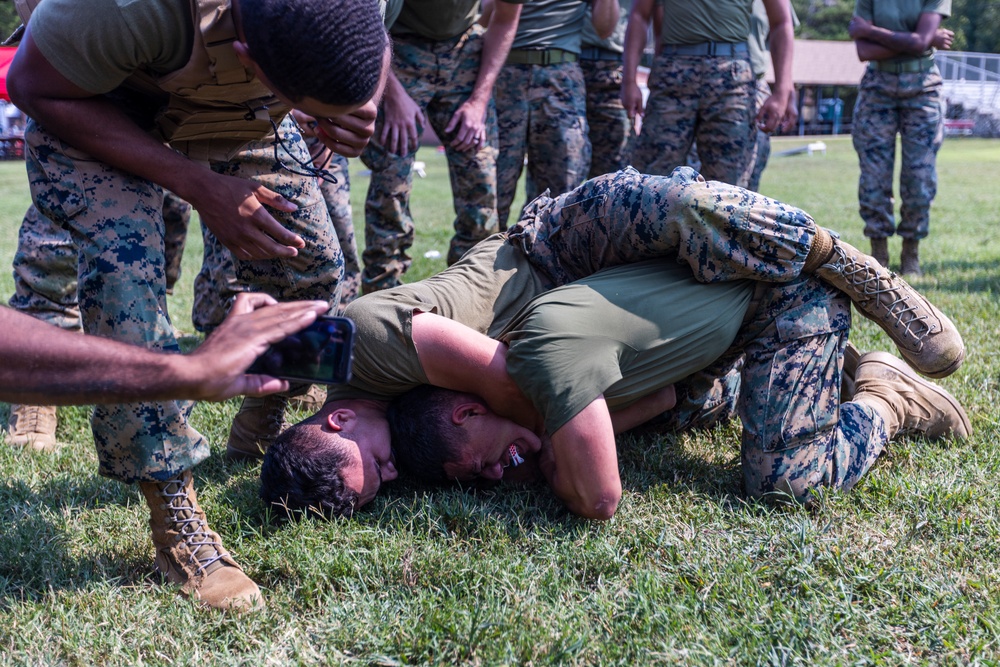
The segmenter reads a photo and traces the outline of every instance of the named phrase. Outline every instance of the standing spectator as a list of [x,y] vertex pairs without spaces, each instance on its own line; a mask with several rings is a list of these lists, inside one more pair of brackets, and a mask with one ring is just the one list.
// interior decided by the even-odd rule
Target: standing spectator
[[[776,81],[773,92],[758,109],[755,99],[755,79],[750,65],[747,41],[750,34],[751,1],[747,0],[665,0],[661,44],[653,65],[649,82],[649,99],[645,109],[641,134],[636,139],[631,153],[633,165],[644,173],[669,174],[675,167],[685,164],[691,144],[696,140],[705,178],[738,185],[745,184],[758,130],[770,132],[794,119],[791,67],[793,44],[792,23],[788,0],[764,0],[769,26]],[[654,0],[634,0],[626,33],[622,98],[630,117],[644,113],[642,95],[636,81],[636,73],[654,9]]]
[[[344,259],[314,178],[306,149],[287,114],[293,105],[318,118],[328,148],[357,156],[374,128],[375,98],[384,82],[389,46],[377,5],[367,0],[202,0],[189,4],[163,0],[45,0],[34,9],[8,77],[11,98],[32,117],[26,130],[27,166],[33,202],[40,216],[70,235],[77,251],[78,299],[84,331],[157,350],[179,349],[167,312],[162,208],[164,188],[195,206],[202,221],[234,255],[241,278],[277,298],[316,298],[332,305],[337,302]],[[91,421],[102,475],[138,485],[149,507],[156,567],[186,594],[213,608],[250,608],[262,605],[261,592],[223,547],[198,503],[191,469],[210,454],[207,440],[188,423],[191,402],[161,401],[97,406]],[[41,243],[34,265],[60,264]]]
[[584,21],[580,65],[584,78],[587,96],[586,113],[591,151],[591,161],[588,178],[617,171],[627,166],[627,149],[633,126],[621,101],[621,86],[623,79],[622,55],[624,48],[624,38],[632,0],[619,0],[619,19],[611,35],[603,39],[598,36],[588,13],[588,19]]
[[[849,28],[850,37],[855,40],[859,59],[870,62],[860,85],[853,121],[853,143],[860,162],[859,196],[860,214],[865,224],[864,235],[870,238],[873,256],[888,268],[888,237],[898,233],[902,238],[901,270],[903,274],[920,275],[918,243],[929,234],[929,211],[937,190],[936,155],[943,141],[942,79],[934,61],[934,48],[950,49],[953,31],[939,28],[941,21],[951,14],[951,0],[886,0],[877,4],[872,0],[858,0]],[[897,228],[894,218],[893,174],[897,133],[902,139],[902,162],[900,176],[900,221]]]
[[480,0],[406,0],[391,28],[394,43],[392,69],[379,111],[375,136],[361,157],[372,172],[365,207],[365,250],[363,254],[362,291],[366,293],[396,286],[412,262],[406,252],[413,243],[414,227],[409,205],[415,157],[422,131],[429,124],[445,143],[456,215],[447,260],[450,265],[469,249],[496,229],[497,188],[496,175],[496,117],[491,97],[496,77],[511,46],[523,0],[497,0],[488,28],[476,24]]
[[579,62],[583,27],[589,6],[592,10],[591,21],[599,38],[610,35],[618,21],[619,9],[617,0],[534,0],[525,6],[510,53],[498,78],[495,95],[500,139],[497,173],[499,187],[498,210],[500,229],[505,230],[526,156],[528,161],[528,179],[537,192],[551,191],[554,196],[573,189],[585,180],[589,168],[591,148],[587,133],[585,84]]

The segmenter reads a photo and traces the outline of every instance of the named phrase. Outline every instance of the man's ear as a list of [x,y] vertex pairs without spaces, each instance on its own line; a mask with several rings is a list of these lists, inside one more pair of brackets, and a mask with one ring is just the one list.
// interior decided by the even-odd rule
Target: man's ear
[[464,425],[466,421],[476,416],[487,414],[487,408],[481,403],[474,401],[462,401],[454,406],[451,415],[453,424],[460,426]]
[[342,408],[333,410],[325,416],[324,425],[334,432],[339,432],[348,428],[352,420],[358,419],[356,413],[352,410],[345,408]]

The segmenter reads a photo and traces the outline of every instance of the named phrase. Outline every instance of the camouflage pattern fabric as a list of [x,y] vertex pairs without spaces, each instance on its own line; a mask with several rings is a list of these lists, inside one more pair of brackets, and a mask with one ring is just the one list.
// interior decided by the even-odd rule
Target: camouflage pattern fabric
[[[275,164],[273,142],[263,141],[250,143],[229,163],[210,163],[214,171],[258,182],[297,204],[299,209],[291,214],[270,210],[271,214],[287,228],[300,235],[307,244],[296,257],[261,261],[241,261],[234,258],[209,229],[202,225],[204,249],[202,267],[195,279],[192,321],[199,331],[209,333],[224,319],[236,294],[245,291],[263,291],[281,301],[300,299],[316,299],[329,301],[333,310],[339,305],[344,262],[344,256],[316,178],[286,171]],[[298,164],[311,164],[311,157],[296,124],[287,116],[278,128],[283,141],[278,148],[279,159],[298,171]]]
[[584,60],[579,61],[584,78],[587,98],[586,112],[591,148],[590,178],[620,170],[628,164],[627,153],[628,143],[633,134],[633,126],[621,101],[621,85],[623,77],[623,67],[621,61],[611,60]]
[[788,282],[800,274],[817,229],[814,220],[800,209],[726,183],[706,181],[689,167],[679,167],[669,176],[646,175],[630,168],[589,180],[571,192],[553,199],[544,193],[527,206],[520,222],[510,229],[509,238],[553,285],[563,285],[608,267],[664,256],[674,256],[689,265],[698,281],[707,282],[748,279],[770,282]]
[[360,257],[355,237],[350,199],[350,184],[348,168],[348,159],[338,154],[331,154],[329,162],[325,167],[337,180],[335,184],[325,180],[319,181],[321,191],[344,257],[344,276],[341,282],[342,288],[337,313],[342,314],[347,305],[357,297],[360,289],[361,277]]
[[[897,233],[904,238],[920,240],[928,236],[930,208],[937,190],[936,155],[943,141],[943,114],[941,102],[942,78],[936,67],[929,72],[897,74],[868,69],[862,79],[854,112],[852,139],[859,158],[861,172],[858,191],[861,216],[865,224],[865,236],[871,238],[885,238]],[[894,224],[893,173],[897,133],[901,136],[902,151],[899,189],[901,202],[899,225]]]
[[631,164],[644,173],[669,174],[676,167],[685,165],[692,142],[697,140],[702,173],[706,178],[736,185],[745,185],[748,166],[756,139],[754,120],[755,106],[755,80],[748,60],[722,57],[683,56],[662,54],[655,59],[648,84],[650,92],[643,118],[642,130],[633,143],[631,150]]
[[[52,136],[31,120],[26,133],[28,175],[34,203],[41,215],[69,232],[79,254],[78,295],[84,331],[157,350],[179,351],[166,309],[163,204],[163,190],[157,185],[99,161]],[[344,262],[315,180],[276,170],[271,143],[261,143],[247,149],[232,163],[213,165],[219,171],[256,180],[300,205],[296,214],[275,214],[288,226],[305,237],[307,248],[294,259],[237,263],[237,273],[244,281],[283,300],[294,298],[323,298],[333,303],[339,296],[337,282]],[[207,441],[188,424],[191,402],[172,401],[97,406],[91,423],[102,474],[125,482],[165,480],[191,468],[210,454]],[[308,154],[297,135],[287,134],[290,149],[308,160]],[[40,253],[37,266],[50,264]]]
[[497,161],[498,195],[498,212],[501,231],[506,228],[516,191],[527,155],[529,177],[537,191],[568,192],[584,181],[589,167],[591,154],[586,116],[586,91],[582,73],[577,62],[549,65],[505,65],[498,76],[495,93],[500,142],[500,149]]
[[163,216],[165,229],[164,241],[166,264],[165,270],[167,290],[170,294],[180,275],[182,259],[188,231],[192,208],[190,204],[171,192],[164,190]]
[[[469,248],[496,231],[497,182],[496,177],[497,143],[496,117],[492,102],[488,107],[486,123],[487,140],[482,147],[460,151],[449,146],[452,137],[444,131],[455,112],[471,95],[479,72],[484,28],[476,25],[454,40],[432,41],[413,36],[393,36],[393,70],[406,91],[424,112],[429,123],[444,145],[449,168],[456,219],[447,257],[449,265],[458,260]],[[382,113],[376,121],[375,135],[360,158],[372,171],[365,207],[365,250],[363,254],[362,292],[367,293],[396,286],[411,264],[407,251],[413,244],[414,226],[409,204],[416,150],[403,156],[390,153],[378,140],[382,130]]]
[[68,331],[82,333],[77,295],[77,277],[78,255],[76,246],[69,232],[39,213],[33,203],[27,210],[18,234],[18,243],[13,262],[13,272],[15,291],[8,304],[16,310]]
[[801,501],[808,501],[812,490],[822,487],[849,491],[877,458],[889,440],[884,421],[871,407],[856,403],[840,404],[842,361],[851,322],[849,298],[838,290],[809,276],[782,284],[760,284],[743,327],[727,356],[743,356],[742,387],[737,410],[743,425],[741,454],[745,488],[755,498],[777,492],[788,494]]

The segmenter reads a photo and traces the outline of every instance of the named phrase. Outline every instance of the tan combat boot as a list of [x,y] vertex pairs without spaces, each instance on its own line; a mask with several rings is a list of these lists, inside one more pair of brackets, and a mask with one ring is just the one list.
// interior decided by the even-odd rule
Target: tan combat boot
[[29,448],[43,452],[55,452],[59,447],[55,437],[57,421],[56,406],[10,405],[10,415],[7,430],[7,440],[10,444]]
[[922,374],[935,378],[945,377],[959,368],[965,357],[964,343],[953,323],[925,298],[894,273],[879,264],[876,260],[837,238],[833,238],[826,230],[817,227],[817,233],[803,269],[804,273],[814,272],[816,276],[846,293],[860,313],[880,326],[892,339],[907,362]]
[[844,351],[841,385],[840,403],[852,401],[855,394],[857,368],[860,360],[861,354],[857,348],[849,341]]
[[270,395],[263,397],[245,397],[231,427],[227,445],[227,457],[232,460],[262,459],[267,450],[277,437],[288,425],[284,418],[288,398],[278,395]]
[[214,608],[247,611],[264,608],[263,598],[258,587],[243,571],[222,546],[219,535],[209,528],[204,513],[198,505],[191,471],[186,471],[168,482],[144,482],[139,484],[151,512],[150,524],[155,551],[155,568],[173,582],[181,585],[181,593],[199,600],[203,605]]
[[919,276],[923,274],[919,263],[919,240],[915,239],[903,239],[901,255],[901,274],[908,275]]
[[889,268],[888,238],[872,238],[870,240],[872,252],[872,257],[884,267]]
[[309,386],[308,391],[302,394],[288,397],[288,407],[307,411],[311,413],[317,412],[322,408],[326,401],[327,397],[327,388],[323,385],[314,384]]
[[948,437],[965,438],[971,434],[971,425],[965,411],[955,398],[942,388],[921,378],[901,360],[886,352],[870,352],[860,358],[856,376],[856,390],[854,401],[871,405],[885,420],[890,438],[898,434],[916,433],[933,440]]

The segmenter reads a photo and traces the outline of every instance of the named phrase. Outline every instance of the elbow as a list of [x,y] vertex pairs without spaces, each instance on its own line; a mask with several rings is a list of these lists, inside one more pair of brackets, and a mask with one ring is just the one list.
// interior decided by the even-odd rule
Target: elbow
[[586,519],[597,521],[608,521],[615,515],[622,496],[621,488],[609,489],[582,499],[573,511]]

